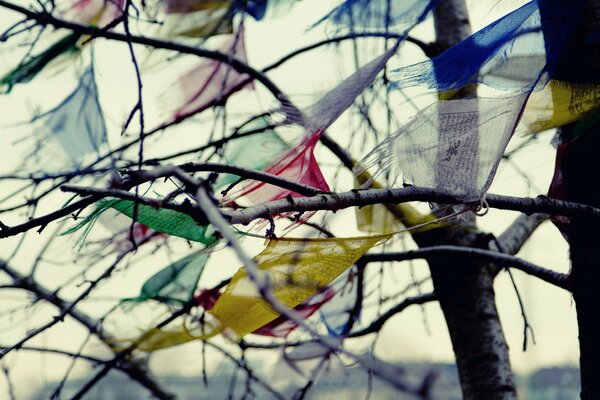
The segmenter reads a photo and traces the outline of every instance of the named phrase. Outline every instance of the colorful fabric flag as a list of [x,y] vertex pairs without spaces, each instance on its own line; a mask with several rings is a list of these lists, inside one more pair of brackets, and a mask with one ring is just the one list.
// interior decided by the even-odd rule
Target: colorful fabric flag
[[[305,302],[307,306],[306,310],[310,310],[327,301],[331,294],[325,287],[347,269],[370,248],[388,240],[392,236],[387,235],[347,238],[309,239],[288,239],[270,240],[265,250],[254,259],[262,273],[268,274],[271,291],[281,303],[292,309]],[[134,343],[139,350],[149,352],[182,344],[195,340],[206,340],[220,333],[224,333],[233,339],[238,339],[249,333],[261,332],[260,328],[272,323],[270,333],[285,335],[295,328],[295,324],[281,319],[281,325],[275,322],[280,316],[260,295],[257,289],[248,277],[244,268],[240,268],[236,273],[222,294],[214,289],[203,291],[196,299],[197,303],[205,308],[214,319],[204,318],[202,323],[192,324],[187,321],[180,327],[173,329],[151,329],[136,339],[120,341]]]
[[[378,166],[379,170],[374,177],[385,169],[395,180],[403,175],[403,180],[416,186],[443,189],[467,201],[479,201],[490,185],[507,144],[513,133],[528,95],[523,95],[501,98],[480,98],[460,100],[443,101],[434,104],[421,112],[367,155],[360,164],[365,169]],[[357,174],[361,173],[363,169],[358,169]]]
[[346,110],[351,106],[359,95],[365,91],[367,87],[371,86],[377,76],[384,68],[388,60],[396,53],[399,43],[398,43],[382,54],[360,68],[354,73],[328,92],[319,100],[305,111],[306,117],[304,123],[310,132],[324,131],[327,128]]
[[521,134],[531,134],[573,123],[579,120],[600,107],[600,85],[563,82],[552,79],[543,90],[531,93],[527,103],[517,131]]
[[[376,204],[362,207],[355,207],[356,224],[358,229],[364,232],[373,233],[388,233],[397,231],[403,227],[402,223],[382,204]],[[357,179],[355,182],[355,188],[360,188],[361,185]]]
[[19,83],[25,83],[30,81],[34,78],[53,61],[57,62],[61,59],[68,58],[79,52],[79,47],[76,45],[82,35],[76,33],[72,33],[59,40],[44,51],[38,54],[31,56],[23,61],[12,70],[0,78],[0,87],[6,86],[6,93],[10,92],[13,86]]
[[[316,133],[304,138],[300,144],[290,150],[282,157],[266,169],[265,172],[299,183],[301,183],[326,192],[330,190],[328,185],[321,171],[314,155],[314,149],[320,137],[320,132]],[[222,200],[227,204],[243,196],[253,204],[258,204],[263,202],[272,201],[284,198],[290,195],[294,198],[303,196],[293,191],[272,185],[257,181],[253,181],[246,184],[239,190],[232,193]]]
[[57,4],[59,12],[65,19],[84,24],[94,25],[100,27],[104,27],[112,22],[122,14],[124,7],[125,0],[76,0],[67,2],[67,4]]
[[124,299],[128,301],[142,302],[151,299],[173,305],[181,306],[187,304],[194,298],[194,294],[199,280],[202,274],[210,254],[205,251],[199,251],[189,255],[169,265],[154,275],[145,282],[138,297],[128,299]]
[[[193,241],[202,243],[207,245],[215,243],[218,239],[211,227],[199,225],[194,219],[187,215],[173,210],[162,208],[156,208],[146,205],[138,204],[137,209],[136,221],[159,232]],[[103,200],[98,202],[94,211],[81,222],[63,233],[63,235],[72,233],[86,227],[84,233],[78,242],[83,243],[93,224],[102,213],[110,208],[114,209],[127,216],[133,218],[135,205],[133,200],[112,199],[114,200]]]
[[[268,4],[268,0],[249,0],[245,1],[245,5],[240,5],[244,3],[240,0],[235,0],[234,5],[254,18],[255,20],[260,21],[265,16],[267,9]],[[276,2],[279,0],[270,0]]]
[[[6,84],[8,93],[15,84],[29,82],[50,64],[56,64],[60,61],[68,60],[80,52],[81,48],[78,44],[81,38],[86,36],[76,33],[71,33],[56,42],[40,53],[23,60],[15,68],[0,79],[0,87]],[[58,4],[59,13],[66,19],[81,23],[104,27],[121,15],[124,5],[124,0],[74,0],[64,4]]]
[[438,0],[406,0],[400,1],[378,0],[345,0],[342,4],[338,6],[314,24],[313,27],[317,26],[325,22],[330,22],[339,27],[345,27],[351,30],[362,29],[375,29],[379,30],[387,28],[397,31],[406,31],[423,20],[435,6]]
[[[292,309],[304,320],[305,320],[311,316],[327,303],[335,296],[335,291],[329,286],[323,290]],[[284,316],[279,316],[274,320],[252,332],[252,334],[274,337],[285,338],[298,327],[298,324]]]
[[[320,291],[348,268],[361,256],[372,247],[389,239],[391,234],[364,237],[315,239],[292,239],[270,240],[265,250],[254,259],[262,273],[267,274],[271,292],[285,306],[292,309]],[[257,289],[247,275],[243,267],[234,276],[223,294],[209,313],[219,320],[225,333],[234,338],[240,338],[276,319],[279,315],[260,295]]]
[[165,6],[165,13],[187,13],[218,8],[223,8],[230,9],[234,12],[245,12],[257,20],[261,20],[265,15],[267,7],[267,0],[248,0],[244,1],[238,0],[162,0],[162,2]]
[[[311,316],[334,297],[336,292],[329,286],[317,294],[311,297],[304,302],[295,307],[294,310],[302,319],[306,319]],[[253,331],[252,334],[275,337],[285,338],[299,326],[284,316],[280,316],[267,324]],[[222,294],[220,291],[213,289],[208,289],[203,291],[195,298],[198,305],[208,311],[212,310],[215,304]]]
[[163,37],[172,38],[178,36],[197,38],[205,38],[221,34],[231,34],[233,31],[232,14],[227,2],[222,2],[216,1],[211,3],[211,6],[198,11],[165,15],[163,23],[156,35]]
[[95,82],[93,65],[84,71],[80,79],[77,87],[69,96],[53,109],[39,116],[33,118],[31,122],[36,122],[50,133],[52,138],[57,141],[68,156],[72,164],[79,166],[87,154],[98,153],[101,146],[107,142],[107,129],[98,97],[97,87]]
[[[284,155],[290,150],[290,146],[272,129],[267,129],[261,132],[238,138],[231,140],[225,144],[222,157],[226,163],[246,168],[250,168],[256,170],[264,170]],[[247,132],[262,128],[268,126],[269,121],[265,118],[260,118],[246,125],[238,133],[242,135]],[[234,182],[239,178],[235,175],[229,174],[220,174],[214,186],[219,189]]]
[[[292,112],[288,113],[290,122],[302,124],[311,133],[302,140],[299,145],[293,148],[264,171],[266,172],[325,191],[330,190],[322,174],[314,156],[314,149],[323,131],[331,125],[355,100],[367,87],[371,85],[388,60],[394,55],[397,49],[397,44],[380,56],[365,65],[326,94],[314,104],[297,120],[298,116]],[[253,204],[280,199],[290,195],[294,197],[301,197],[298,193],[261,182],[250,182],[237,191],[227,196],[224,201],[229,202],[244,196]]]
[[[215,60],[206,59],[201,61],[199,65],[180,77],[170,88],[175,88],[168,91],[160,100],[164,107],[175,111],[172,118],[177,119],[181,117],[191,115],[206,109],[212,101],[228,95],[233,91],[235,87],[247,79],[247,75],[239,73],[226,63]],[[237,35],[232,35],[224,44],[222,51],[242,61],[246,61],[243,30]]]
[[[583,0],[568,2],[560,0],[533,0],[482,29],[433,59],[397,69],[390,74],[392,86],[400,89],[412,86],[423,86],[440,91],[447,91],[460,88],[468,84],[481,83],[496,89],[529,91],[535,86],[542,88],[551,77],[557,65],[558,60],[581,14]],[[545,9],[544,24],[553,27],[543,32],[540,9]]]

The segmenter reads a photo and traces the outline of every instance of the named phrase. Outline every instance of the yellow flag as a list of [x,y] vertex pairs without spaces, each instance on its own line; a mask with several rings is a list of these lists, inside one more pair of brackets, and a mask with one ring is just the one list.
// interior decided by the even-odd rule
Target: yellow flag
[[[372,247],[389,239],[391,234],[349,238],[306,239],[288,239],[270,240],[265,250],[255,258],[258,268],[268,276],[272,293],[282,304],[291,309],[317,293],[347,269]],[[260,296],[253,282],[249,278],[245,269],[241,268],[234,276],[223,294],[218,300],[210,313],[220,321],[226,334],[234,339],[240,338],[272,321],[280,315]]]
[[551,80],[542,91],[532,91],[525,108],[517,132],[521,134],[531,134],[566,125],[577,121],[600,106],[600,85],[572,83]]
[[[353,264],[372,247],[388,240],[393,234],[346,238],[308,239],[284,239],[270,240],[265,250],[254,259],[259,269],[268,276],[272,293],[282,304],[291,309],[315,295]],[[236,340],[276,319],[279,315],[261,296],[254,284],[249,278],[244,268],[239,268],[224,292],[209,312],[216,319],[191,329],[185,323],[180,327],[173,329],[150,329],[138,338],[133,340],[119,340],[114,343],[135,343],[137,350],[149,352],[175,346],[195,340],[206,340],[222,332],[232,339]],[[122,350],[128,346],[114,346],[115,351]]]
[[196,340],[206,340],[220,333],[222,328],[213,321],[204,323],[204,325],[196,324],[196,328],[190,328],[186,319],[179,328],[163,329],[153,328],[145,332],[136,339],[124,339],[111,341],[112,349],[116,352],[124,350],[133,344],[138,351],[150,352],[179,345]]

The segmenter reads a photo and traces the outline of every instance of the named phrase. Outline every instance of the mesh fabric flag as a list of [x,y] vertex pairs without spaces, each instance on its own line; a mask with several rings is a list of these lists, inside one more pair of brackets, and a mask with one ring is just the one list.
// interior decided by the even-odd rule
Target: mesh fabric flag
[[313,25],[314,26],[320,25],[324,22],[330,22],[339,27],[346,27],[349,29],[382,29],[389,28],[402,31],[407,30],[423,20],[437,3],[437,0],[404,0],[400,1],[378,0],[345,0],[343,3],[334,9]]
[[82,35],[76,33],[72,33],[55,42],[40,53],[30,56],[22,61],[13,69],[0,78],[0,88],[6,85],[6,92],[10,92],[13,86],[19,83],[25,83],[30,81],[35,77],[50,64],[55,64],[62,60],[67,60],[75,54],[78,54],[79,50],[77,43]]
[[[266,169],[265,172],[299,183],[301,183],[326,192],[330,190],[328,185],[324,178],[314,155],[314,149],[320,137],[320,131],[303,139],[299,145],[291,149],[282,157]],[[300,197],[301,195],[288,189],[283,188],[257,181],[252,181],[243,186],[240,190],[229,195],[224,201],[228,202],[244,196],[253,204],[276,200],[284,198],[289,195],[293,197]]]
[[88,153],[97,153],[107,139],[107,131],[101,107],[99,102],[93,67],[90,66],[83,74],[80,79],[77,88],[61,103],[53,109],[33,119],[32,122],[36,122],[50,133],[53,139],[57,141],[68,156],[72,164],[79,165]]
[[[372,247],[388,239],[392,235],[380,235],[367,237],[318,239],[291,239],[271,240],[264,251],[254,259],[261,272],[266,274],[270,283],[270,289],[279,302],[290,309],[295,307],[316,294],[352,265],[356,260]],[[260,295],[257,289],[247,275],[243,267],[235,274],[223,295],[218,300],[210,313],[219,320],[228,335],[240,338],[276,319],[279,315]]]
[[[266,169],[290,150],[290,146],[272,129],[265,129],[264,131],[231,140],[224,145],[223,158],[225,162],[241,167],[262,170]],[[242,135],[247,132],[269,126],[267,118],[261,118],[245,126],[238,134]],[[229,174],[220,174],[215,186],[219,188],[232,183],[236,181],[239,177]]]
[[[138,204],[137,208],[136,221],[156,231],[170,235],[205,244],[210,244],[215,243],[218,239],[211,230],[209,226],[201,226],[192,218],[186,214],[172,210],[161,208],[156,208],[142,204]],[[127,216],[133,218],[135,205],[133,201],[129,200],[113,199],[115,200],[103,200],[97,203],[96,209],[80,223],[66,231],[62,234],[69,234],[86,227],[83,235],[80,239],[80,245],[91,229],[96,219],[105,211],[110,208],[114,209]]]
[[357,97],[373,84],[376,77],[384,68],[388,60],[396,53],[399,43],[398,43],[382,54],[360,68],[334,88],[328,92],[305,112],[306,116],[304,123],[306,124],[309,131],[314,132],[328,128],[339,116],[353,104]]
[[466,201],[477,201],[481,198],[490,185],[505,148],[514,131],[522,109],[527,98],[527,93],[519,96],[500,98],[480,98],[461,100],[442,101],[434,104],[421,112],[367,155],[360,165],[366,168],[384,165],[396,180],[402,175],[404,180],[417,186],[443,189],[461,197]]
[[[582,0],[567,2],[560,0],[534,0],[489,25],[433,59],[397,69],[389,75],[394,87],[399,88],[422,85],[440,91],[446,91],[459,88],[468,84],[481,83],[497,89],[516,90],[524,89],[527,91],[537,84],[541,88],[552,75],[562,52],[579,17],[583,2]],[[547,11],[543,23],[549,25],[553,28],[542,33],[542,21],[540,15],[540,7]]]
[[566,125],[577,121],[600,107],[600,85],[563,82],[552,79],[543,90],[531,93],[526,106],[517,132],[523,134],[531,134]]
[[[164,107],[175,111],[172,118],[175,119],[202,111],[210,106],[212,102],[230,94],[240,84],[249,77],[244,74],[240,74],[228,64],[215,60],[206,59],[201,61],[199,65],[180,77],[175,83],[171,85],[172,89],[164,95],[160,100]],[[237,35],[231,35],[220,50],[242,61],[246,60],[244,45],[244,36],[242,31]]]
[[63,17],[68,20],[84,24],[95,25],[100,27],[104,27],[112,22],[122,14],[124,6],[125,0],[77,0],[73,1],[67,1],[57,5],[60,12]]
[[[305,301],[294,308],[294,311],[303,319],[307,319],[333,298],[336,294],[334,290],[328,286],[323,290]],[[280,316],[267,324],[259,328],[251,333],[264,336],[278,337],[285,338],[299,326],[284,316]],[[214,289],[208,289],[201,292],[195,299],[198,305],[209,311],[214,307],[214,305],[220,297],[222,293]]]
[[196,252],[169,265],[154,275],[145,282],[138,297],[126,300],[139,302],[151,299],[174,305],[184,305],[192,300],[199,280],[209,257],[209,253],[203,252]]

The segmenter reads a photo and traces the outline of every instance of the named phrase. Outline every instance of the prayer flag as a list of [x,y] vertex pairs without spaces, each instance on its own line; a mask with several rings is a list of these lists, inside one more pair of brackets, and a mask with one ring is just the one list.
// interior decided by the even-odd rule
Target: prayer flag
[[414,26],[423,20],[435,6],[438,0],[404,0],[400,1],[378,0],[345,0],[342,4],[338,6],[314,24],[313,27],[321,24],[324,22],[330,22],[339,27],[345,27],[352,30],[361,29],[390,29],[396,31],[407,31]]
[[[148,205],[138,204],[137,208],[136,221],[159,232],[197,242],[205,244],[214,244],[218,239],[214,232],[210,226],[201,226],[190,216],[177,211],[163,208],[156,208]],[[135,204],[133,200],[114,199],[112,200],[103,200],[98,202],[95,210],[80,223],[64,232],[63,234],[69,234],[79,230],[85,226],[86,230],[80,240],[81,244],[91,229],[96,219],[106,210],[110,208],[114,209],[127,216],[133,219]]]
[[183,306],[193,300],[198,282],[208,260],[210,254],[205,251],[199,251],[191,254],[169,265],[154,275],[145,282],[138,297],[125,300],[139,302],[151,299],[170,304]]
[[[426,108],[367,155],[360,164],[364,169],[380,166],[375,176],[386,168],[396,180],[402,175],[404,181],[421,187],[443,189],[468,201],[479,201],[490,185],[507,144],[514,131],[528,94],[515,96],[502,98],[481,98],[441,101]],[[357,175],[363,171],[358,168]]]
[[[286,239],[270,240],[265,250],[253,259],[261,272],[268,274],[271,291],[280,302],[291,309],[305,302],[308,310],[316,305],[308,306],[311,302],[306,300],[313,298],[315,303],[326,302],[331,293],[325,287],[347,269],[372,247],[384,242],[390,238],[389,234],[383,235],[349,238],[303,239]],[[206,340],[220,333],[224,333],[234,339],[240,338],[272,323],[271,328],[280,316],[260,295],[254,284],[250,281],[244,268],[240,268],[236,273],[222,295],[216,290],[203,291],[196,299],[199,304],[206,307],[215,320],[204,318],[202,323],[192,326],[186,320],[179,329],[151,329],[133,341],[139,350],[150,352],[196,340]],[[285,325],[279,325],[272,333],[285,335],[295,328],[295,324],[288,321]],[[319,297],[314,296],[320,292]]]
[[81,76],[77,87],[69,96],[53,109],[39,116],[33,118],[31,122],[37,122],[40,126],[49,131],[53,139],[59,143],[73,165],[80,165],[87,154],[99,152],[100,147],[107,142],[107,129],[98,97],[98,93],[94,75],[94,70],[91,65]]
[[[262,171],[267,168],[290,150],[290,146],[272,129],[267,129],[263,131],[228,141],[224,146],[223,155],[223,159],[226,163],[235,165],[240,167],[249,168]],[[268,126],[268,120],[265,118],[261,118],[246,125],[238,134],[242,135],[246,132]],[[239,178],[235,175],[229,174],[220,174],[215,185],[217,189],[234,182]]]
[[[254,259],[261,273],[267,274],[270,285],[269,289],[282,304],[291,309],[320,291],[348,268],[370,248],[389,239],[391,234],[373,236],[349,238],[307,239],[290,239],[270,240],[265,250]],[[254,284],[249,278],[243,267],[234,276],[223,294],[209,313],[218,319],[228,334],[235,338],[240,338],[276,319],[279,315],[260,295]]]
[[[397,69],[390,74],[392,87],[400,89],[412,86],[423,86],[440,91],[447,91],[475,83],[482,83],[492,88],[504,90],[522,90],[529,91],[535,86],[542,88],[551,77],[560,56],[580,15],[583,1],[565,2],[561,0],[533,0],[477,32],[433,59]],[[543,24],[554,24],[550,30],[542,31],[541,7],[547,12]]]
[[[233,91],[235,87],[247,79],[247,75],[239,73],[228,64],[216,60],[204,59],[195,67],[179,78],[175,83],[170,85],[171,90],[162,96],[161,103],[167,108],[175,111],[172,118],[177,119],[181,117],[191,115],[206,109],[213,101],[228,95]],[[243,61],[246,61],[243,30],[237,35],[233,35],[228,38],[221,50],[226,53]]]

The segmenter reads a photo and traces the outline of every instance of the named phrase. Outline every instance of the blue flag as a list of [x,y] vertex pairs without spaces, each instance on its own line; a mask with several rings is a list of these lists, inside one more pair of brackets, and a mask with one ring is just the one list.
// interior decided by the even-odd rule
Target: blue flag
[[99,102],[93,67],[91,65],[81,76],[78,86],[69,96],[53,109],[35,118],[31,121],[41,121],[41,125],[48,130],[52,137],[57,140],[68,157],[74,165],[79,165],[87,154],[94,152],[98,152],[101,145],[107,141],[107,130],[101,107]]
[[[433,59],[397,69],[391,72],[392,87],[403,88],[414,86],[423,86],[440,91],[457,89],[468,84],[481,83],[496,89],[529,91],[534,87],[543,87],[552,75],[581,13],[583,0],[576,0],[568,2],[560,0],[534,0],[494,22]],[[540,18],[543,10],[544,18]]]
[[379,30],[387,28],[396,32],[403,32],[407,31],[414,26],[424,20],[436,4],[438,0],[347,0],[331,11],[314,24],[313,27],[319,25],[325,21],[333,23],[336,27],[345,27],[351,30],[364,30],[375,29]]

